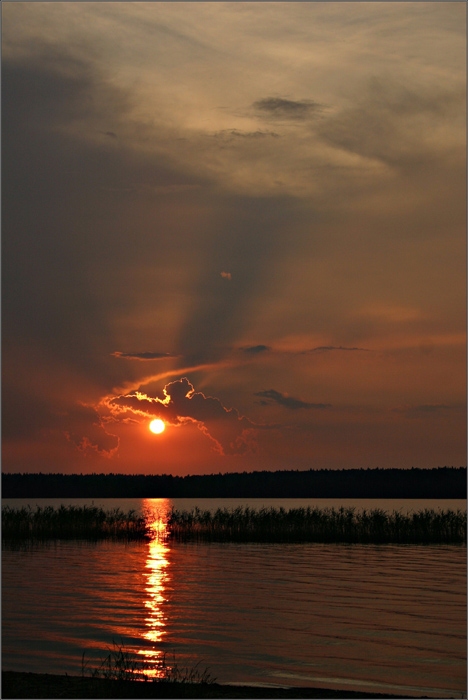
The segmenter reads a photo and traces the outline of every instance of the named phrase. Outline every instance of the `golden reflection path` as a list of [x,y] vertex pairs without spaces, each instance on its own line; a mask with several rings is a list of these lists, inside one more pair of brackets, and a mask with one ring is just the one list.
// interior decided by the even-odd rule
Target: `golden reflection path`
[[[167,537],[168,533],[167,520],[170,513],[172,504],[170,499],[144,499],[143,506],[143,512],[151,533],[147,559],[145,567],[146,583],[145,591],[147,595],[144,602],[148,614],[145,620],[147,629],[142,636],[153,645],[160,645],[166,634],[166,617],[164,606],[167,599],[166,590],[169,579],[168,565],[169,567]],[[150,648],[146,647],[137,651],[145,658],[145,674],[152,678],[162,678],[166,674],[163,665],[165,657],[165,650],[156,647]]]

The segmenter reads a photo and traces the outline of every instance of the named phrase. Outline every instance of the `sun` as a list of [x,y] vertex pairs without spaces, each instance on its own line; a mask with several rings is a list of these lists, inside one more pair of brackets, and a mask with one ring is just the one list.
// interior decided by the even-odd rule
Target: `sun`
[[165,423],[160,419],[155,419],[150,423],[149,427],[152,432],[158,434],[163,432],[165,428]]

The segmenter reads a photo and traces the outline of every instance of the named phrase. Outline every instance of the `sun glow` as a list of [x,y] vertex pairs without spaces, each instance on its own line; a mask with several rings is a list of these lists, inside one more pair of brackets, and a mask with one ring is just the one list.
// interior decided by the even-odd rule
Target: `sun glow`
[[165,423],[160,419],[155,419],[150,423],[149,427],[152,432],[156,434],[162,433],[164,431],[165,427]]

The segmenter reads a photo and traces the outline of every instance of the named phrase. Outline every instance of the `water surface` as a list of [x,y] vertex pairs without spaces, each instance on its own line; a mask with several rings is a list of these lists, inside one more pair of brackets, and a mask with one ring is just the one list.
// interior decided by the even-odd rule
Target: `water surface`
[[246,506],[257,509],[264,507],[284,508],[288,510],[293,508],[306,507],[330,508],[353,507],[358,511],[376,509],[380,509],[390,512],[394,510],[401,511],[403,514],[428,508],[436,510],[441,509],[462,510],[466,511],[467,501],[462,499],[331,499],[327,498],[307,499],[294,498],[282,499],[254,498],[227,498],[221,499],[211,498],[201,499],[175,498],[171,499],[107,498],[86,499],[88,498],[46,499],[34,498],[32,499],[2,499],[2,505],[8,505],[14,507],[30,506],[34,509],[38,506],[74,505],[79,506],[93,504],[104,509],[119,508],[125,511],[132,509],[141,513],[149,510],[152,514],[156,503],[159,509],[169,509],[173,507],[179,510],[190,510],[197,507],[203,510],[213,511],[219,508],[235,508],[239,506]]
[[[93,544],[63,541],[3,551],[3,669],[80,674],[83,649],[90,661],[105,654],[106,646],[120,640],[138,655],[150,674],[159,674],[155,664],[164,652],[174,653],[180,665],[202,662],[220,682],[293,686],[300,685],[444,697],[462,697],[466,689],[466,548],[456,546],[203,543],[167,543],[157,540],[130,544],[106,541]],[[152,513],[155,526],[173,503],[167,499],[146,500],[137,507]]]

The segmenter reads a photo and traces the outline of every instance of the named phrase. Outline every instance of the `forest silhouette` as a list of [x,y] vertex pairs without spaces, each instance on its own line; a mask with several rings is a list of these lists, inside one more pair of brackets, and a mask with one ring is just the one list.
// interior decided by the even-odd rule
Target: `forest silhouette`
[[163,474],[156,475],[100,473],[83,474],[41,473],[2,473],[2,498],[273,498],[424,498],[465,499],[467,494],[467,482],[466,467],[440,467],[433,469],[416,468],[406,469],[358,469],[293,471],[289,470],[178,476]]

